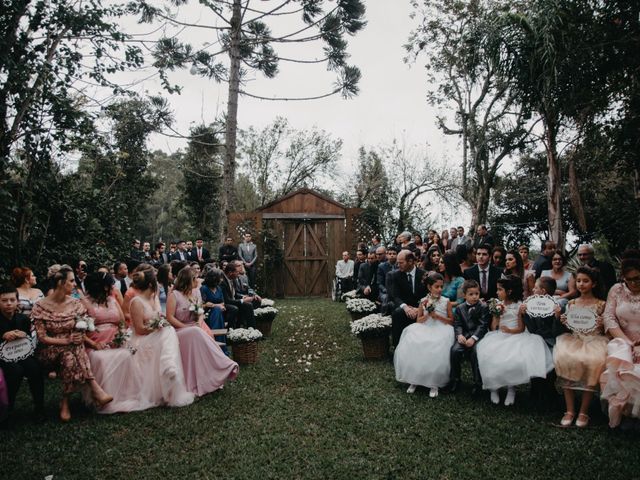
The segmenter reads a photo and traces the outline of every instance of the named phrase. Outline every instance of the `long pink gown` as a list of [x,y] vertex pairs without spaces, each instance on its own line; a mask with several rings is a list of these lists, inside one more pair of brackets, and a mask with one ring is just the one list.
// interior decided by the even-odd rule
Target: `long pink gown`
[[[178,339],[175,329],[169,325],[146,335],[138,335],[134,332],[126,347],[96,351],[90,351],[90,360],[96,379],[101,386],[114,397],[113,401],[105,406],[99,413],[109,413],[139,411],[162,405],[177,407],[185,406],[193,403],[195,396],[186,387],[183,371]],[[145,324],[159,313],[143,303]],[[141,297],[133,297],[132,302],[142,301]]]
[[87,336],[93,341],[107,344],[112,342],[118,331],[118,327],[120,319],[120,311],[117,305],[115,298],[111,296],[107,298],[107,305],[99,305],[92,301],[87,296],[87,311],[90,316],[94,318],[95,322],[95,331],[91,332],[87,332]]
[[[235,379],[239,369],[238,364],[227,357],[214,339],[195,323],[199,316],[189,311],[191,303],[187,297],[175,289],[171,294],[176,298],[176,305],[175,318],[188,326],[177,329],[178,336],[187,389],[199,396],[212,392],[222,387],[226,381]],[[198,302],[202,302],[199,289],[194,289],[193,294]]]

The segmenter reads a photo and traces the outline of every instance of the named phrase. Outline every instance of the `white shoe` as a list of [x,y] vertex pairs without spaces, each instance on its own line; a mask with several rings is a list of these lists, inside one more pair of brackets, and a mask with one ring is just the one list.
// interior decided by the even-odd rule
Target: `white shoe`
[[507,393],[504,403],[505,406],[509,406],[514,405],[516,392],[514,387],[509,387]]
[[490,393],[490,398],[492,403],[495,404],[499,404],[500,400],[499,394],[497,390],[491,390]]
[[429,397],[434,398],[438,396],[439,390],[438,392],[438,387],[433,387],[435,388],[431,388],[429,393]]
[[407,392],[409,394],[413,394],[418,386],[412,384],[408,387]]

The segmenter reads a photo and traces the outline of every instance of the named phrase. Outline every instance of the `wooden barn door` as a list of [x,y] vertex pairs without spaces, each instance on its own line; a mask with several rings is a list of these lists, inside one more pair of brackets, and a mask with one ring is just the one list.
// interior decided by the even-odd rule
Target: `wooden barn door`
[[284,253],[285,279],[284,292],[285,296],[328,296],[328,261],[329,257],[327,237],[327,221],[297,221],[295,222],[288,222],[284,224]]

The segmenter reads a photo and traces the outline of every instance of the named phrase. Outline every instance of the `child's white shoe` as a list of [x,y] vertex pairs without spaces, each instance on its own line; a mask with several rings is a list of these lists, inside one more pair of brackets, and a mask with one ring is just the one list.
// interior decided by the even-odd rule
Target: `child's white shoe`
[[499,404],[500,400],[498,391],[496,390],[491,390],[490,393],[490,398],[492,403],[495,404]]
[[409,394],[413,394],[418,386],[412,384],[408,387],[407,392]]
[[515,396],[516,392],[514,387],[509,387],[507,393],[504,404],[506,406],[510,406],[514,404],[515,400]]
[[439,392],[437,387],[434,387],[430,389],[429,395],[432,399],[433,398],[437,397]]

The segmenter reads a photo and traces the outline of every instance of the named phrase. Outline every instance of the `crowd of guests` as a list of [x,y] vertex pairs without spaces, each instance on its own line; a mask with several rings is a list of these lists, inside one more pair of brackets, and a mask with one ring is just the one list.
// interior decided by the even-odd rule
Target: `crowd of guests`
[[[533,262],[529,257],[529,245],[508,249],[498,245],[485,226],[480,224],[472,238],[466,236],[462,226],[441,232],[430,231],[426,241],[411,232],[401,232],[391,245],[383,246],[378,236],[372,237],[370,245],[360,244],[354,262],[346,251],[336,265],[336,276],[343,290],[355,289],[357,295],[375,301],[382,313],[392,317],[392,344],[397,381],[409,384],[407,392],[412,394],[418,386],[426,387],[431,397],[437,397],[441,389],[454,393],[461,386],[461,363],[467,358],[471,364],[473,395],[488,390],[493,403],[501,403],[500,391],[505,390],[504,404],[508,406],[515,403],[516,386],[530,384],[532,399],[545,409],[559,402],[558,391],[564,398],[564,412],[560,425],[585,427],[590,423],[589,409],[596,392],[607,407],[610,426],[617,427],[624,417],[640,417],[640,251],[630,250],[623,254],[619,277],[609,262],[596,259],[592,244],[581,244],[577,250],[578,266],[572,273],[567,268],[567,256],[551,241],[543,241],[541,254]],[[567,313],[573,309],[587,309],[595,315],[596,327],[589,332],[577,331],[567,322]],[[526,301],[531,296],[549,296],[555,301],[554,312],[542,317],[529,313]]]
[[60,380],[62,391],[59,416],[63,422],[71,419],[69,398],[73,392],[81,392],[85,402],[94,406],[101,413],[130,412],[162,405],[176,407],[191,404],[195,398],[217,390],[238,375],[238,364],[230,359],[225,343],[226,328],[255,327],[254,309],[260,306],[262,299],[252,290],[257,256],[251,235],[247,234],[238,248],[228,239],[220,249],[219,260],[213,260],[199,238],[190,250],[188,242],[177,242],[166,252],[161,242],[151,254],[148,241],[142,245],[136,240],[128,257],[111,265],[89,265],[82,259],[72,265],[52,265],[48,270],[46,278],[39,282],[32,270],[25,267],[13,268],[11,281],[0,286],[0,334],[4,343],[31,340],[34,347],[22,359],[0,359],[0,426],[7,427],[22,379],[27,379],[33,400],[35,420],[45,419],[44,380],[46,376]]

